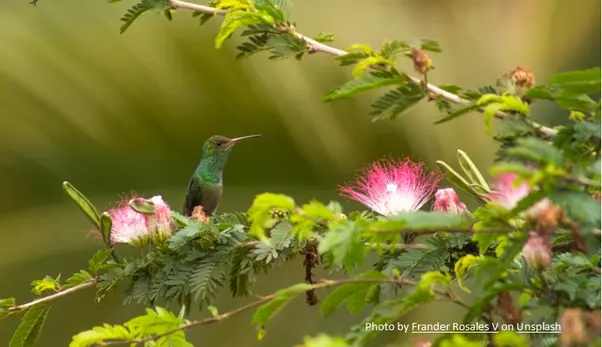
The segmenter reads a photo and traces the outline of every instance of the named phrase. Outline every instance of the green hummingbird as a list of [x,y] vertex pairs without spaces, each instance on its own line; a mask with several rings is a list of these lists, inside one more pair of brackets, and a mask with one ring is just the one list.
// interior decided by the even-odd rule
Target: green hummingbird
[[183,214],[188,217],[192,215],[194,208],[201,205],[206,216],[212,216],[216,211],[222,195],[223,189],[222,176],[223,178],[223,171],[230,153],[234,145],[240,141],[251,138],[259,137],[262,135],[252,135],[234,138],[229,138],[219,135],[215,135],[207,139],[204,144],[202,150],[202,156],[200,162],[190,180],[187,191],[183,208]]

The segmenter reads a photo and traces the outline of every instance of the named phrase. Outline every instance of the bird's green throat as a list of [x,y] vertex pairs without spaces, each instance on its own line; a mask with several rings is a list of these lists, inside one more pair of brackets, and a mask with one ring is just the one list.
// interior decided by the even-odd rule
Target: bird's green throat
[[219,151],[221,152],[212,153],[208,155],[204,155],[196,169],[195,174],[202,179],[202,181],[209,183],[218,184],[222,182],[223,175],[223,171],[227,161],[229,155],[229,151]]

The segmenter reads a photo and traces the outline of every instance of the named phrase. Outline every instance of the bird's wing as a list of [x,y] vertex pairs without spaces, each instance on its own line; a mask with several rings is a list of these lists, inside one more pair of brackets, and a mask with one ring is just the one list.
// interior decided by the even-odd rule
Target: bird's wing
[[214,215],[216,212],[222,195],[223,187],[221,184],[216,184],[211,186],[205,186],[205,189],[203,191],[203,195],[201,198],[201,204],[203,208],[205,215],[210,216]]
[[202,192],[200,184],[193,178],[192,178],[189,183],[186,195],[182,212],[185,216],[190,217],[192,214],[194,207],[199,206],[201,203],[202,196]]

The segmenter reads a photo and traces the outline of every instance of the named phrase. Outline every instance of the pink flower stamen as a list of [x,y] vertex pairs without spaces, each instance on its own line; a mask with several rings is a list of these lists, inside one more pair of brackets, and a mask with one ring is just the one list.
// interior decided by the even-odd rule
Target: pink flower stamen
[[363,174],[359,176],[356,182],[352,185],[339,187],[342,196],[358,201],[379,214],[387,216],[396,214],[400,212],[411,212],[420,209],[430,198],[434,192],[439,182],[443,177],[432,172],[427,172],[422,163],[415,163],[408,159],[402,161],[388,160],[380,160],[369,165]]
[[527,182],[521,181],[517,186],[517,182],[519,179],[519,175],[512,173],[502,173],[495,178],[492,184],[493,191],[488,194],[487,197],[490,201],[495,203],[509,210],[515,207],[517,203],[530,193],[530,188]]
[[142,247],[150,242],[161,243],[168,239],[171,234],[172,219],[170,207],[163,201],[162,196],[155,196],[150,199],[154,205],[154,215],[146,215],[138,212],[131,208],[129,204],[130,199],[120,201],[117,208],[108,211],[112,221],[112,225],[110,241],[111,245],[118,243],[128,243],[140,247]]
[[117,205],[121,207],[107,211],[111,218],[112,224],[110,240],[112,246],[116,243],[146,243],[149,233],[147,226],[147,216],[146,216],[135,211],[128,205],[121,202]]

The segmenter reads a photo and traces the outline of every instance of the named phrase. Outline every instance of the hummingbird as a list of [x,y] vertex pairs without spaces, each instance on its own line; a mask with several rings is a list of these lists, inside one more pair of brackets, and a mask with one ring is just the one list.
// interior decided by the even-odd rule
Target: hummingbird
[[251,135],[234,138],[229,138],[219,135],[215,135],[208,138],[203,144],[201,160],[191,178],[188,187],[183,208],[183,214],[188,217],[191,216],[195,207],[202,206],[205,216],[212,216],[216,211],[222,195],[223,190],[222,175],[229,155],[234,145],[242,140],[259,137],[262,135]]

